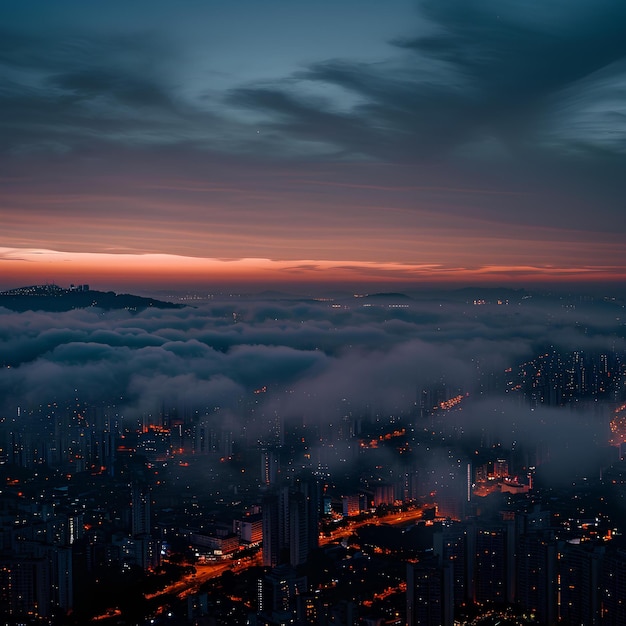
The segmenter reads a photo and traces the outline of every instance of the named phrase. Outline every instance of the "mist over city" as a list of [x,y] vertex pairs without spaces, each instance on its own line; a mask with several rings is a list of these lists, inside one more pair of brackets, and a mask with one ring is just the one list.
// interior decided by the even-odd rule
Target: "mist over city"
[[[15,511],[17,528],[4,527],[7,581],[34,559],[56,585],[45,593],[35,582],[26,596],[3,595],[6,619],[30,613],[32,623],[74,624],[96,619],[113,623],[354,623],[453,623],[489,623],[490,616],[513,623],[556,623],[575,611],[557,600],[563,583],[548,577],[559,559],[582,558],[618,554],[626,504],[620,478],[626,429],[626,350],[624,300],[619,296],[493,288],[305,296],[287,293],[173,293],[165,300],[137,298],[131,308],[74,307],[78,295],[98,304],[103,294],[87,286],[44,286],[4,291],[0,319],[0,436],[5,520]],[[495,550],[487,585],[476,545],[483,533],[496,533],[509,549]],[[420,608],[407,585],[423,576],[438,591]],[[535,540],[547,563],[529,572],[519,546]],[[540,595],[523,592],[529,575],[547,576]],[[365,568],[358,590],[346,575],[355,558]],[[437,542],[450,535],[461,552],[447,557]],[[376,571],[381,566],[396,572],[383,585]],[[287,592],[275,599],[276,576],[284,578]],[[585,594],[606,594],[598,581]]]
[[624,0],[425,0],[284,2],[279,0],[84,2],[77,0],[3,0],[0,7],[0,623],[10,626],[305,626],[624,626],[626,622],[626,211],[626,49]]

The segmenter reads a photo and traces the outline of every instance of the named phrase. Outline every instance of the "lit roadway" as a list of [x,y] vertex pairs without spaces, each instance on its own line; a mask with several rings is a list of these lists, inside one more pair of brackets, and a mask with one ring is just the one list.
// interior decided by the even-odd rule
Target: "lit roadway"
[[180,580],[174,583],[154,594],[147,594],[145,599],[151,599],[166,594],[174,594],[182,598],[197,592],[201,584],[211,579],[219,577],[226,571],[231,571],[237,573],[250,567],[262,564],[262,553],[259,551],[255,556],[242,559],[237,559],[217,561],[208,563],[199,563],[194,566],[197,572],[185,576]]
[[396,512],[380,517],[374,516],[359,520],[349,521],[347,526],[335,529],[330,531],[330,536],[320,536],[320,545],[325,545],[349,536],[355,529],[368,525],[406,525],[413,523],[422,518],[423,514],[423,509],[419,507],[408,511]]
[[[207,563],[200,563],[195,565],[196,572],[185,576],[180,580],[156,593],[145,595],[146,599],[150,599],[171,594],[181,599],[198,592],[200,586],[206,581],[221,576],[224,572],[229,570],[236,574],[250,567],[262,565],[262,554],[260,550],[255,556],[242,559],[235,558],[226,560]],[[408,511],[396,512],[383,516],[373,516],[358,520],[348,522],[346,526],[330,531],[330,536],[320,536],[319,544],[323,546],[349,536],[356,529],[368,525],[407,525],[413,523],[422,518],[423,510],[419,507]],[[161,607],[160,612],[165,611],[167,607]]]

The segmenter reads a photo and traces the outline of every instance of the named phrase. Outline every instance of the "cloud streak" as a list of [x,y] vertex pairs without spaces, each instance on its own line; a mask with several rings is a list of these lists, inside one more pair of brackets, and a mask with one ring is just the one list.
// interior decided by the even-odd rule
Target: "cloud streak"
[[[468,4],[459,0],[399,2],[393,12],[377,5],[317,3],[296,9],[271,1],[259,6],[248,2],[243,15],[195,2],[186,12],[166,3],[136,2],[131,8],[111,5],[99,10],[66,0],[51,8],[41,0],[34,2],[46,30],[23,8],[2,9],[0,62],[5,78],[1,91],[2,247],[79,252],[154,254],[226,259],[254,258],[317,264],[321,277],[329,260],[350,267],[379,264],[383,275],[391,264],[440,267],[464,280],[475,277],[463,271],[473,268],[587,268],[620,281],[626,218],[623,210],[626,55],[621,29],[626,13],[619,0],[499,4],[486,0]],[[102,263],[114,269],[117,257],[110,255]]]

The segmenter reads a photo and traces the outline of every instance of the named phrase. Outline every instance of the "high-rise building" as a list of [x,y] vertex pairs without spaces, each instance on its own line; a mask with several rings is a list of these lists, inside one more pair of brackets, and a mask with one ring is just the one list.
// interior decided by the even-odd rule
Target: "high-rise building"
[[601,624],[604,626],[616,626],[626,624],[626,551],[619,550],[605,555],[602,571],[600,588],[601,592],[600,598],[601,604]]
[[433,536],[433,550],[438,559],[439,565],[450,564],[453,588],[453,600],[455,606],[461,606],[467,602],[469,594],[467,558],[468,552],[468,527],[465,523],[447,521],[441,524]]
[[307,593],[307,581],[305,576],[299,576],[293,567],[284,564],[272,569],[258,581],[258,598],[259,616],[263,624],[294,624],[298,607],[297,599],[300,594]]
[[57,546],[50,551],[51,565],[51,588],[52,600],[55,606],[66,612],[70,611],[73,607],[73,570],[72,551],[70,547],[61,546]]
[[321,501],[320,484],[312,477],[301,477],[294,480],[291,486],[284,485],[274,490],[265,497],[262,504],[263,544],[263,562],[265,566],[274,567],[283,563],[298,565],[305,563],[311,551],[318,547],[319,539],[319,524]]
[[284,495],[283,490],[275,490],[264,497],[262,503],[262,520],[263,544],[262,548],[263,558],[263,565],[267,567],[275,567],[282,563],[286,562],[285,551],[287,544],[285,540],[283,529],[286,522],[284,510],[281,506],[284,499]]
[[513,538],[507,526],[503,524],[490,526],[477,526],[475,537],[475,550],[473,564],[474,600],[482,604],[487,603],[504,603],[511,600],[513,594],[510,588],[514,579],[513,562],[513,551],[508,541]]
[[52,607],[52,601],[50,585],[50,564],[48,559],[43,556],[25,555],[15,555],[11,557],[0,560],[0,612],[10,615],[22,616],[29,615],[44,617],[49,615]]
[[344,517],[348,517],[352,516],[357,515],[361,512],[361,508],[360,503],[361,502],[359,494],[352,494],[348,495],[342,495],[341,499],[342,503],[342,512]]
[[131,534],[134,536],[150,534],[151,529],[150,512],[150,487],[146,484],[133,483],[131,491]]
[[296,492],[289,494],[289,562],[293,565],[299,565],[305,563],[310,551],[308,527],[309,517],[306,498],[303,493]]
[[279,471],[279,466],[278,451],[271,448],[264,448],[261,452],[261,480],[264,485],[272,485],[276,483]]
[[556,623],[557,615],[557,549],[556,542],[549,532],[535,532],[521,535],[517,541],[516,566],[517,570],[516,581],[516,600],[521,607],[537,615],[538,620],[542,623],[549,624]]
[[453,583],[452,568],[449,562],[440,565],[436,557],[407,564],[407,589],[406,593],[407,603],[407,626],[453,626]]
[[609,622],[600,622],[600,581],[602,554],[603,550],[598,547],[563,542],[559,545],[558,558],[558,617],[559,621],[568,624],[581,624],[592,626],[601,623],[623,624],[623,621]]

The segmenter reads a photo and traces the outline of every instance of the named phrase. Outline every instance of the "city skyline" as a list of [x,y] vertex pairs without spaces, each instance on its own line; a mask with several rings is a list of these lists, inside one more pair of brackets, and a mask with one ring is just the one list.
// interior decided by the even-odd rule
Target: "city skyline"
[[171,2],[108,3],[106,8],[66,1],[3,4],[1,64],[8,79],[0,96],[2,110],[0,288],[31,284],[85,282],[106,289],[329,284],[336,285],[513,285],[624,282],[624,114],[622,97],[626,46],[620,33],[626,10],[620,2],[519,3],[399,1],[385,6],[372,3],[188,3],[185,12]]
[[0,476],[0,616],[7,625],[76,626],[86,624],[360,625],[626,624],[626,257],[624,208],[626,156],[626,4],[617,0],[419,0],[318,2],[167,0],[97,3],[6,0],[0,6]]
[[96,292],[85,285],[17,290],[0,310],[0,463],[2,534],[0,611],[5,622],[73,626],[86,623],[191,624],[208,617],[218,624],[367,624],[374,620],[400,626],[418,623],[488,625],[493,617],[512,624],[623,623],[624,517],[626,474],[626,345],[623,316],[624,299],[582,294],[556,295],[508,289],[435,290],[417,297],[394,293],[314,299],[276,294],[179,297],[175,303]]

